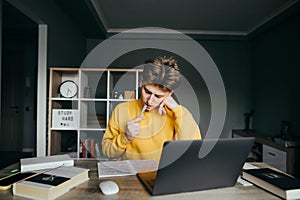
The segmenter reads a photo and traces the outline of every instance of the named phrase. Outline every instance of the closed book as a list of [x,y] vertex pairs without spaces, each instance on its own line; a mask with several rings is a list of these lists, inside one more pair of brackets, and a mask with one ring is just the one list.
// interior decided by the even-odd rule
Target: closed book
[[14,195],[28,198],[33,199],[37,199],[46,200],[55,199],[61,196],[66,193],[71,189],[81,184],[89,179],[88,174],[88,169],[81,168],[72,166],[66,167],[67,166],[62,166],[52,170],[48,170],[48,171],[44,173],[40,172],[36,172],[36,175],[19,182],[13,184],[13,193]]
[[90,156],[91,158],[95,158],[95,142],[96,141],[92,140],[90,142]]
[[243,170],[242,174],[242,178],[278,196],[285,199],[300,199],[300,179],[294,177],[278,171],[268,168],[262,168],[258,169],[249,169]]
[[87,140],[82,140],[82,156],[80,157],[85,158],[87,158],[88,151],[87,146]]
[[21,172],[33,171],[36,170],[49,169],[64,165],[65,166],[73,166],[74,164],[74,160],[68,155],[66,154],[61,155],[47,156],[28,158],[20,159],[20,168]]

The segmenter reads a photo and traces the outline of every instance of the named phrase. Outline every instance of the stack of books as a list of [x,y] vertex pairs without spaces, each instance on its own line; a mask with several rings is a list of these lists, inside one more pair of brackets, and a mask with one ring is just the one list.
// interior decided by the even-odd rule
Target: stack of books
[[242,174],[242,178],[268,191],[284,199],[300,199],[300,179],[296,178],[292,176],[276,170],[269,168],[260,168],[258,169],[249,169],[243,170]]
[[74,166],[74,161],[67,155],[58,155],[54,156],[31,158],[21,159],[21,173],[28,172],[32,172],[33,175],[29,177],[17,182],[13,184],[13,195],[34,199],[55,199],[61,196],[66,193],[71,189],[89,180],[88,173],[89,169],[80,168]]

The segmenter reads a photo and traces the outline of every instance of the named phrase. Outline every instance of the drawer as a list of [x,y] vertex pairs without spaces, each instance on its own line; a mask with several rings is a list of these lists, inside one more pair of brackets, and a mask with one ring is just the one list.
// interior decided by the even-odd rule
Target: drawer
[[281,150],[265,145],[263,145],[263,162],[268,164],[282,171],[286,172],[286,165],[287,153]]

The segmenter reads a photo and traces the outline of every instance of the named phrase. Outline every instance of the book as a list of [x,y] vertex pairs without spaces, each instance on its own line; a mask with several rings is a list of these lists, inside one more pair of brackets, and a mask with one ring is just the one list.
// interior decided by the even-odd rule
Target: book
[[95,158],[95,141],[94,140],[90,140],[90,156],[91,158]]
[[37,157],[20,159],[20,171],[23,172],[32,171],[36,170],[49,169],[64,165],[65,166],[72,166],[74,165],[74,161],[69,155],[65,154],[62,155],[46,156],[41,157]]
[[124,176],[129,175],[134,175],[138,173],[143,172],[156,171],[158,168],[158,162],[155,160],[125,160],[121,161],[107,161],[99,162],[97,163],[98,167],[98,176],[101,177]]
[[[241,177],[241,176],[240,174],[237,180],[237,182],[243,185],[244,186],[252,186],[253,184],[247,181]],[[243,169],[257,169],[259,168],[249,163],[245,162],[243,166]]]
[[243,170],[242,174],[242,178],[278,196],[285,199],[299,199],[300,197],[300,179],[294,177],[284,173],[268,168],[261,168],[259,169],[251,169]]
[[87,158],[88,156],[88,149],[87,144],[88,144],[87,140],[84,140],[83,138],[82,143],[82,153],[81,157],[83,158]]
[[71,166],[62,166],[50,170],[44,171],[35,171],[35,175],[13,184],[13,193],[14,195],[28,198],[33,199],[55,199],[60,196],[66,193],[71,189],[81,184],[88,180],[89,180],[88,173],[89,170],[87,169]]

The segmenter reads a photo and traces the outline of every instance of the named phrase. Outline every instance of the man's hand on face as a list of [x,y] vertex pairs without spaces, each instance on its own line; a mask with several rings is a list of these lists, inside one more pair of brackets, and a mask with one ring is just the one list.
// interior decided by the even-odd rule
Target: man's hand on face
[[136,118],[127,122],[126,127],[125,135],[128,141],[132,141],[140,132],[140,126],[139,121],[143,120],[144,118],[140,116]]
[[165,111],[164,105],[165,105],[171,110],[178,106],[178,103],[174,100],[175,99],[171,96],[173,92],[171,93],[170,94],[170,95],[169,95],[163,100],[158,109],[159,114],[161,115],[166,114],[166,109]]

